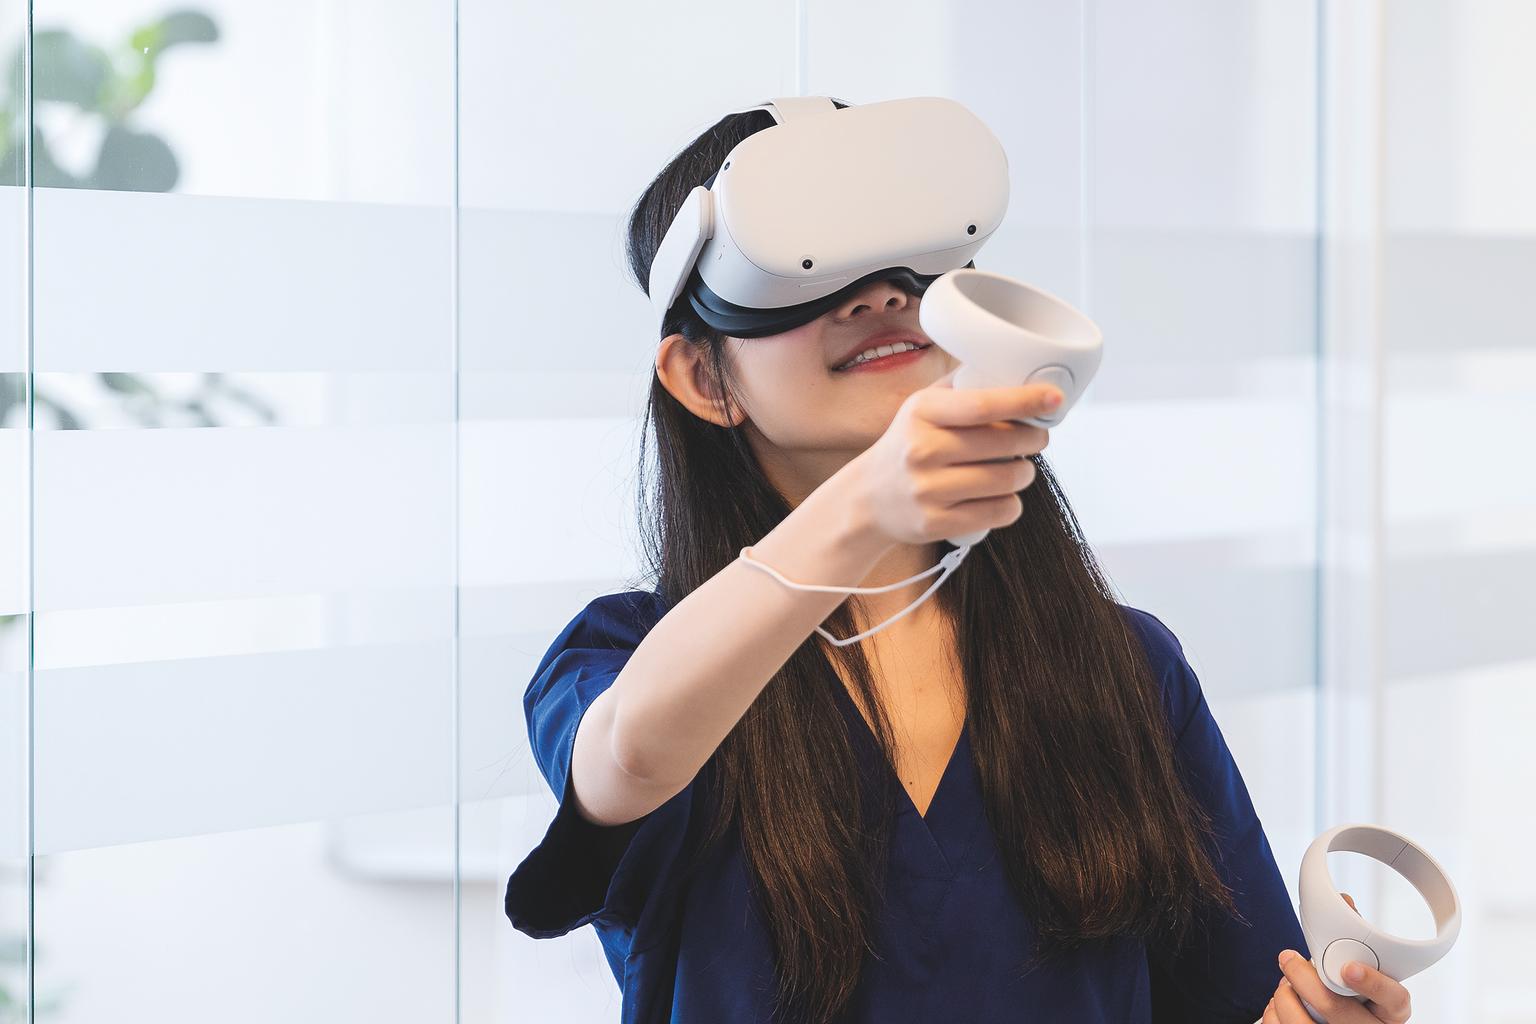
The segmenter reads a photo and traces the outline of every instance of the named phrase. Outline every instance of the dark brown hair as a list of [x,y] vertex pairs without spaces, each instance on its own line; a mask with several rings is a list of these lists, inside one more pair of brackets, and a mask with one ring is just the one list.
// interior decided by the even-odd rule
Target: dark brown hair
[[[1240,916],[1213,863],[1219,853],[1209,819],[1176,775],[1171,732],[1146,652],[1110,589],[1046,460],[1035,454],[1036,480],[1021,493],[1022,515],[989,535],[930,599],[955,627],[970,738],[986,809],[1009,881],[1036,925],[1039,942],[1021,972],[1062,951],[1127,934],[1178,945],[1204,908]],[[708,761],[716,797],[707,842],[714,843],[736,825],[775,952],[780,1019],[821,1023],[835,1020],[856,986],[882,889],[895,795],[892,781],[877,807],[862,805],[853,748],[832,687],[842,685],[831,660],[840,658],[889,760],[893,735],[861,645],[838,648],[814,633],[791,656]],[[641,439],[641,530],[649,576],[668,607],[701,585],[774,528],[792,509],[759,468],[742,430],[722,427],[696,416],[672,396],[653,373],[645,419],[654,439],[655,480],[648,480],[645,438]],[[635,281],[646,291],[650,265],[672,218],[691,189],[708,178],[740,140],[775,123],[767,111],[728,114],[677,154],[646,188],[629,215],[627,256]],[[737,394],[723,351],[724,337],[706,326],[683,301],[675,304],[661,334],[678,333],[704,353],[723,404]],[[821,625],[835,636],[850,636],[867,627],[851,597]]]

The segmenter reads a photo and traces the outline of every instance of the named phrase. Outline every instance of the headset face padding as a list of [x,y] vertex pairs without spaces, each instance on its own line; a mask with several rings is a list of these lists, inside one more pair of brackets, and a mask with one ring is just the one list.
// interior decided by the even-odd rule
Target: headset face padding
[[792,306],[772,309],[755,309],[739,306],[722,298],[709,289],[697,272],[691,276],[685,291],[690,307],[708,326],[728,336],[750,339],[782,333],[808,323],[840,305],[874,280],[889,279],[910,294],[921,298],[931,283],[940,276],[936,274],[920,275],[905,266],[872,272],[826,296]]

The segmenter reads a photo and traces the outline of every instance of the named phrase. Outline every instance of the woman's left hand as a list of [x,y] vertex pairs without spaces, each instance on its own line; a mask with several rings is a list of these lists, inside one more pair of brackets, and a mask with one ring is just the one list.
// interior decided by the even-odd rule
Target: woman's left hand
[[[1302,1004],[1303,998],[1330,1024],[1404,1024],[1410,1017],[1410,995],[1404,986],[1372,967],[1352,961],[1344,966],[1345,982],[1357,992],[1369,998],[1365,1002],[1335,993],[1324,984],[1312,963],[1291,949],[1280,953],[1279,963],[1284,975],[1263,1015],[1262,1024],[1313,1024],[1313,1019]],[[1348,894],[1341,894],[1352,909],[1356,909],[1354,902]],[[1357,967],[1362,972],[1358,977],[1353,973]]]

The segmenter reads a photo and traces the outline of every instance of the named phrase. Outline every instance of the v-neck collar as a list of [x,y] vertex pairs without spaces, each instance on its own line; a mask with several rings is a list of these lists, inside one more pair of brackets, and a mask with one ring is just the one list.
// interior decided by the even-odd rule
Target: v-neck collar
[[880,784],[895,787],[897,795],[897,835],[909,830],[917,847],[912,853],[935,860],[934,866],[946,875],[953,875],[974,834],[976,789],[973,774],[968,714],[929,803],[926,815],[920,813],[888,758],[881,751],[875,736],[840,679],[836,688],[838,698],[861,756],[869,765]]
[[[941,777],[930,799],[927,814],[920,813],[905,786],[901,785],[899,778],[887,763],[887,769],[891,775],[891,780],[906,799],[906,809],[926,824],[931,824],[928,817],[937,814],[941,797],[947,801],[946,788],[951,786],[951,778],[957,770],[958,763],[963,752],[960,748],[966,739],[967,723],[962,720],[962,727],[950,754],[941,773]],[[860,715],[860,721],[868,732],[868,726]]]

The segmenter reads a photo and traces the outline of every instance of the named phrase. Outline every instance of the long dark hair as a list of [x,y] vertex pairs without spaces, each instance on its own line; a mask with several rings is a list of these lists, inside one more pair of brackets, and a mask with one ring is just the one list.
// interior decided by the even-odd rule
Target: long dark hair
[[[1036,480],[1021,493],[1022,515],[1007,527],[994,529],[931,599],[954,628],[966,695],[967,723],[987,814],[1011,885],[1035,922],[1038,941],[1022,971],[1069,949],[1127,934],[1178,945],[1205,908],[1240,916],[1213,862],[1219,853],[1209,819],[1180,782],[1158,684],[1139,640],[1118,605],[1046,460],[1035,454]],[[814,633],[790,657],[711,757],[713,811],[706,843],[718,841],[735,823],[773,943],[781,1020],[835,1021],[857,984],[870,937],[887,861],[895,785],[873,788],[884,795],[873,808],[861,801],[854,749],[832,687],[842,685],[831,660],[839,658],[889,760],[893,733],[861,645],[836,647]],[[692,414],[653,374],[644,425],[654,434],[655,480],[649,480],[645,438],[641,438],[640,505],[645,562],[658,594],[669,607],[711,578],[788,515],[792,507],[763,474],[741,429],[724,428]],[[691,188],[704,182],[740,140],[775,123],[766,110],[729,114],[688,144],[648,185],[629,215],[627,256],[642,291],[665,230]],[[722,353],[725,337],[707,327],[683,301],[675,305],[661,334],[679,333],[707,359],[722,407],[739,393]],[[866,627],[850,598],[822,623],[835,636],[850,636]]]

